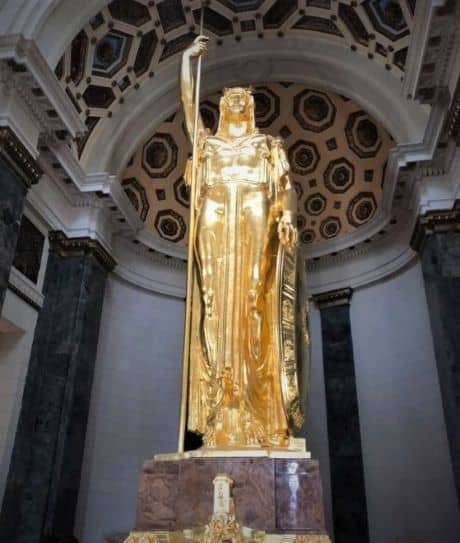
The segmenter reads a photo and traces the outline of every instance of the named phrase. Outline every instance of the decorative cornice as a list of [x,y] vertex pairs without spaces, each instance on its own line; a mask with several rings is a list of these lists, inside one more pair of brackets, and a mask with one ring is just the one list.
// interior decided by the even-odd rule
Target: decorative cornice
[[28,188],[33,184],[37,183],[42,174],[42,171],[32,156],[9,127],[0,127],[0,154],[5,160],[14,170],[18,175],[23,183]]
[[327,308],[345,305],[349,305],[354,290],[348,287],[346,288],[340,289],[318,294],[312,296],[313,300],[319,309],[322,310]]
[[89,237],[83,237],[69,238],[61,231],[50,231],[49,235],[50,251],[55,253],[64,258],[80,256],[92,254],[107,271],[113,270],[117,263],[113,257],[108,253],[98,241]]
[[427,236],[435,233],[456,230],[460,231],[460,208],[455,208],[451,210],[430,211],[419,217],[416,224],[410,243],[411,246],[415,251],[420,252],[423,247],[424,242]]

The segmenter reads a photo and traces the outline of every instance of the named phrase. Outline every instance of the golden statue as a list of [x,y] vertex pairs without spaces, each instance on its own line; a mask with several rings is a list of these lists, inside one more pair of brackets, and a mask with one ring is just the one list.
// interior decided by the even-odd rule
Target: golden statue
[[187,130],[194,147],[196,170],[189,159],[185,177],[188,184],[194,183],[192,206],[189,288],[190,297],[186,319],[186,343],[184,358],[186,377],[185,407],[188,430],[202,435],[205,448],[289,448],[293,432],[299,429],[303,422],[298,389],[295,318],[296,310],[295,289],[297,232],[296,225],[296,194],[288,175],[289,165],[280,139],[259,132],[255,125],[255,107],[251,89],[239,87],[224,89],[220,104],[220,117],[216,134],[210,134],[195,109],[192,60],[205,52],[207,37],[199,36],[183,55],[181,71],[181,94]]

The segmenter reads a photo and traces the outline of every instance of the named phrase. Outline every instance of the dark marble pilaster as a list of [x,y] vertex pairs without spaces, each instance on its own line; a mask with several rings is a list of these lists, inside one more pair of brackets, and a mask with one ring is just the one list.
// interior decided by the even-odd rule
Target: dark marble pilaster
[[322,338],[329,446],[332,499],[335,543],[369,543],[367,511],[357,395],[356,388],[352,339],[349,306],[352,293],[352,289],[343,289],[315,296],[314,300],[321,312]]
[[71,541],[77,500],[99,328],[107,271],[114,263],[110,256],[93,240],[87,238],[69,239],[62,233],[50,233],[50,250],[44,284],[44,304],[37,323],[7,484],[0,520],[0,541],[11,543],[42,543],[48,541]]
[[432,212],[420,217],[413,238],[413,247],[420,252],[428,306],[446,426],[458,499],[460,504],[460,334],[460,208],[448,211]]
[[8,284],[8,280],[17,242],[26,194],[29,186],[33,183],[37,182],[41,174],[33,159],[14,134],[8,127],[0,127],[0,314]]

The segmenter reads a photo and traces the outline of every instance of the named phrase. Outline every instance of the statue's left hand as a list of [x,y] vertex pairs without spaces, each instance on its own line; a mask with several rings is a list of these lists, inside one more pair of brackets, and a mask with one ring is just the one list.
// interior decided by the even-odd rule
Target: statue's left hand
[[280,242],[292,249],[297,245],[297,239],[298,235],[296,226],[292,223],[292,216],[289,214],[283,214],[280,219],[278,225],[278,234]]

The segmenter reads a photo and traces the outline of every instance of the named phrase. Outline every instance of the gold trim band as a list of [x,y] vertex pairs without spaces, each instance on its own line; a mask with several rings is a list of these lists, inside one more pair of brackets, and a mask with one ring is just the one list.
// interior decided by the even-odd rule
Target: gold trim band
[[429,235],[434,233],[451,231],[460,229],[460,207],[449,210],[429,211],[418,218],[410,243],[411,247],[418,252],[422,249],[425,238]]
[[317,306],[321,310],[327,308],[345,305],[349,305],[353,293],[353,289],[349,288],[344,288],[313,295],[313,300]]

